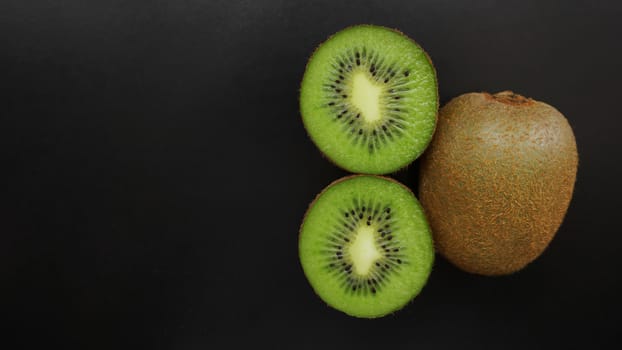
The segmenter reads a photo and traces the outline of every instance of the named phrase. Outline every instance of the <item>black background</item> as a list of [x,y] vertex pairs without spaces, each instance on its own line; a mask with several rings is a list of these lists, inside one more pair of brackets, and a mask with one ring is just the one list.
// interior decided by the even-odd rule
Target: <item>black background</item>
[[[2,1],[0,8],[0,153],[2,162],[0,203],[1,317],[10,323],[3,338],[4,348],[30,348],[35,344],[87,348],[124,348],[203,349],[213,345],[288,348],[517,348],[603,347],[619,341],[621,280],[619,210],[622,140],[619,102],[622,58],[621,2],[539,1],[213,1]],[[377,320],[354,319],[328,307],[310,289],[297,259],[297,230],[307,205],[326,184],[346,174],[323,158],[305,134],[298,112],[298,88],[308,56],[321,41],[342,28],[362,22],[398,28],[419,42],[430,53],[438,72],[441,104],[462,92],[511,90],[554,105],[568,117],[576,135],[581,160],[575,192],[564,224],[542,257],[520,273],[496,279],[464,274],[438,256],[430,280],[418,298],[396,314]],[[416,165],[394,176],[416,189]]]

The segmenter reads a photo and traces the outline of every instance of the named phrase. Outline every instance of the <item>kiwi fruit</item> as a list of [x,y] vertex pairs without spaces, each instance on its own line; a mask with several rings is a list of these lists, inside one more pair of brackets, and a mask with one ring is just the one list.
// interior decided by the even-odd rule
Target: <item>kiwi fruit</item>
[[578,162],[577,146],[573,132],[565,117],[551,105],[505,91],[493,95],[486,93],[468,93],[455,98],[441,109],[436,133],[430,146],[422,158],[419,187],[420,198],[430,221],[437,250],[452,263],[468,272],[485,275],[506,275],[520,270],[539,256],[550,243],[563,220],[571,199],[576,177]]
[[300,229],[299,246],[299,257],[305,274],[315,292],[330,306],[352,316],[367,318],[379,317],[400,309],[417,295],[427,281],[434,259],[434,251],[431,233],[422,208],[416,198],[408,188],[393,179],[368,175],[356,175],[337,180],[324,189],[314,200],[306,213]]
[[350,172],[370,174],[386,174],[403,168],[417,158],[429,144],[435,128],[438,108],[438,90],[435,70],[427,54],[413,41],[399,32],[384,27],[369,25],[361,25],[347,28],[335,34],[318,47],[308,62],[301,85],[300,98],[300,108],[304,125],[310,137],[324,155],[337,165]]

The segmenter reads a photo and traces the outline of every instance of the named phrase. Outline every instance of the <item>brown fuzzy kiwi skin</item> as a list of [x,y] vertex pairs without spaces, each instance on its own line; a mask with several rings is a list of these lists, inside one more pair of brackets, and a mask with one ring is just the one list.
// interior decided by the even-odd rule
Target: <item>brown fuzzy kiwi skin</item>
[[541,255],[562,223],[573,193],[578,164],[577,146],[573,132],[565,117],[552,106],[505,91],[494,95],[486,93],[470,93],[454,98],[440,110],[436,133],[421,163],[419,198],[426,211],[438,252],[458,267],[470,273],[493,276],[510,274],[520,270]]
[[[424,53],[434,73],[437,100],[436,101],[437,111],[435,115],[435,129],[438,122],[438,108],[440,104],[439,88],[437,72],[429,54],[414,40],[396,28],[392,28],[371,24],[359,24],[346,27],[337,32],[332,34],[323,42],[316,46],[313,52],[307,61],[303,74],[303,78],[307,72],[309,63],[323,43],[328,41],[335,35],[344,30],[359,26],[377,27],[387,29],[396,33],[408,39]],[[349,171],[338,164],[320,150],[322,157],[328,160],[332,164],[344,170]],[[388,173],[394,173],[408,168],[413,162],[404,165],[400,168],[396,168]],[[302,81],[301,79],[298,91],[298,97],[300,100],[300,94],[302,87]],[[303,121],[303,126],[308,135],[310,135],[304,122]],[[430,139],[427,145],[420,151],[423,153],[431,141]],[[299,110],[301,120],[302,122],[302,112]],[[421,155],[420,153],[415,159],[419,158]],[[435,131],[434,129],[432,135],[434,135]],[[312,142],[314,141],[309,137]],[[299,100],[299,106],[301,105]],[[373,173],[368,175],[374,175]]]

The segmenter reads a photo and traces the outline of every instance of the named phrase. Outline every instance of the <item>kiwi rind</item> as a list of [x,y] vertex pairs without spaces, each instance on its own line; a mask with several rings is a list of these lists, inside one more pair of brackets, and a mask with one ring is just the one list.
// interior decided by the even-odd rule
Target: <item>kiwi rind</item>
[[304,74],[305,78],[309,71],[310,64],[323,44],[328,42],[336,36],[351,29],[362,28],[374,28],[391,32],[398,35],[402,38],[406,39],[424,56],[431,71],[430,77],[433,79],[434,94],[434,105],[433,122],[429,131],[422,139],[421,144],[416,147],[412,147],[378,157],[380,159],[387,159],[396,154],[405,152],[409,153],[409,157],[399,162],[394,162],[389,164],[375,165],[364,164],[362,161],[344,162],[343,157],[339,159],[333,155],[325,148],[315,140],[310,129],[308,124],[305,122],[302,99],[302,92],[305,79],[302,80],[300,86],[301,93],[299,96],[300,111],[305,129],[324,157],[337,166],[345,170],[356,173],[367,174],[374,174],[379,175],[392,173],[406,168],[423,153],[430,143],[435,130],[438,114],[439,101],[438,80],[436,69],[429,55],[419,44],[399,30],[370,24],[364,24],[347,27],[340,31],[331,35],[321,44],[317,46],[307,62]]
[[441,109],[436,133],[430,146],[422,158],[419,185],[419,197],[426,210],[433,233],[437,251],[455,265],[468,272],[490,276],[511,274],[522,269],[543,253],[553,238],[563,220],[571,199],[576,177],[578,158],[576,143],[572,129],[563,115],[552,106],[508,91],[492,95],[487,93],[469,93],[454,98]]
[[[368,175],[353,175],[344,177],[333,182],[323,189],[310,204],[300,227],[299,236],[299,248],[301,264],[305,274],[316,294],[330,306],[352,316],[366,318],[374,318],[384,316],[400,309],[418,295],[425,284],[430,274],[434,259],[434,248],[431,233],[424,214],[423,209],[410,189],[399,182],[387,177]],[[418,219],[408,220],[403,226],[412,228],[417,226],[416,236],[410,237],[405,241],[416,242],[411,248],[422,254],[414,261],[399,276],[410,279],[402,283],[408,287],[391,297],[390,294],[380,297],[390,297],[369,307],[375,301],[363,298],[358,299],[352,299],[344,303],[327,294],[327,290],[340,292],[340,288],[324,288],[327,281],[319,282],[322,278],[313,275],[317,268],[310,268],[307,257],[312,253],[304,252],[303,233],[309,215],[318,202],[325,194],[336,186],[345,182],[358,180],[369,181],[368,179],[386,181],[392,185],[400,185],[396,197],[408,197],[406,206],[395,210],[402,210],[412,205],[416,210]]]

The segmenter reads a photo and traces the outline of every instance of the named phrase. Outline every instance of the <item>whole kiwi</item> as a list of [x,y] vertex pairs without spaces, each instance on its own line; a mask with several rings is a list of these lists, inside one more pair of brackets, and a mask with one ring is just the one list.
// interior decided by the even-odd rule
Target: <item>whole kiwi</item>
[[564,217],[571,199],[576,177],[578,157],[574,134],[565,117],[551,105],[505,91],[493,95],[486,93],[467,93],[453,99],[440,110],[436,134],[422,160],[420,178],[420,199],[427,213],[438,251],[452,263],[467,272],[485,275],[503,275],[518,271],[538,257],[552,240]]

